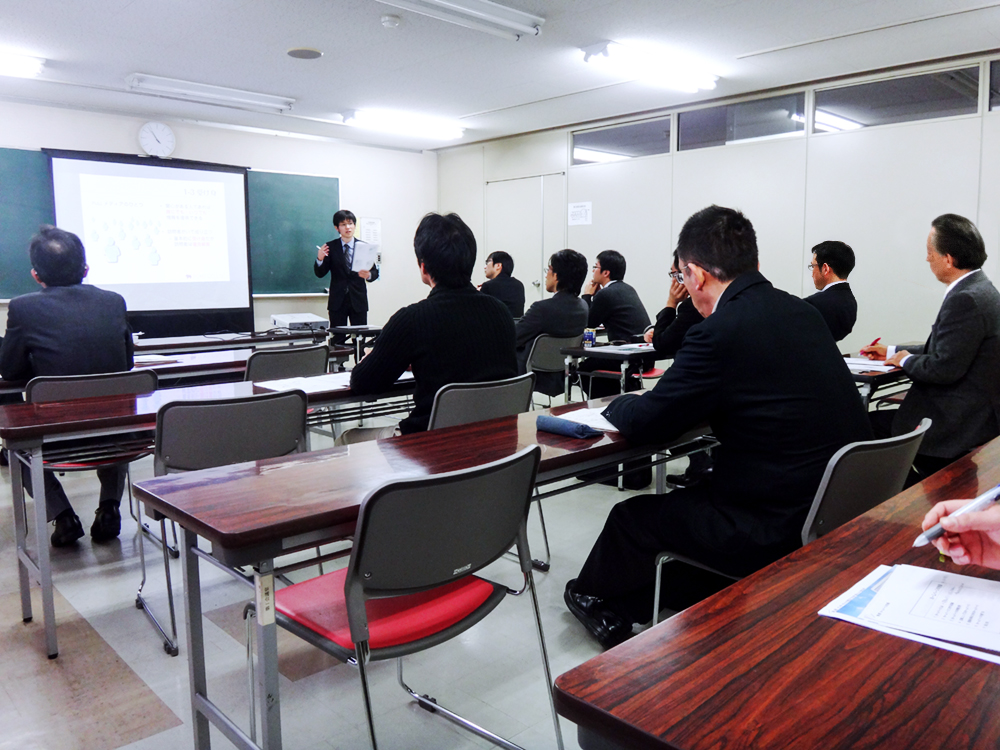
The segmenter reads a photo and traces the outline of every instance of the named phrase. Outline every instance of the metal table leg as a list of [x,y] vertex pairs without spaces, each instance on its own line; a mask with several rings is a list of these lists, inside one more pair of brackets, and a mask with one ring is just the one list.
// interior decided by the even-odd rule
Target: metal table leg
[[13,513],[14,517],[16,549],[18,561],[19,588],[21,598],[22,616],[23,622],[31,622],[33,618],[30,590],[30,573],[27,543],[27,522],[25,496],[22,480],[22,464],[14,451],[9,451],[12,489]]
[[30,462],[35,514],[35,538],[39,581],[41,589],[47,653],[50,659],[57,658],[58,652],[49,542],[47,533],[47,525],[42,446],[38,445],[32,448],[30,454]]
[[254,578],[256,597],[256,649],[257,667],[255,671],[256,685],[257,714],[261,717],[261,747],[265,750],[281,750],[281,732],[277,640],[277,626],[275,620],[273,560],[266,560],[254,568]]
[[197,535],[189,530],[182,528],[181,535],[181,552],[182,574],[185,592],[185,615],[188,651],[189,676],[192,706],[192,724],[194,736],[194,746],[196,750],[208,750],[210,746],[209,722],[207,714],[202,710],[207,701],[207,678],[206,674],[199,565],[198,557],[193,553],[197,545]]

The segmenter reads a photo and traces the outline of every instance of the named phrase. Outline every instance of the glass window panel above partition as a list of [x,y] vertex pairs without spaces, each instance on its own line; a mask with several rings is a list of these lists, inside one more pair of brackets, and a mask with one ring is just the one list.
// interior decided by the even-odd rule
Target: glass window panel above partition
[[833,132],[894,123],[977,113],[979,93],[979,66],[880,81],[816,92],[814,132]]
[[804,131],[805,93],[798,93],[679,113],[678,150],[682,150],[724,145],[733,141],[798,133]]
[[990,84],[989,103],[990,110],[1000,110],[1000,60],[990,62],[989,86]]
[[596,130],[573,133],[573,165],[626,160],[638,157],[666,153],[670,152],[670,117],[660,119],[637,122]]

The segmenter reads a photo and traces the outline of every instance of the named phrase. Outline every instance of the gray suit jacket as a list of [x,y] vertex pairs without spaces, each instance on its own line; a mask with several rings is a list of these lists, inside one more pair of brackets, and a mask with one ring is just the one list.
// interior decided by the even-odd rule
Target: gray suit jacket
[[907,359],[903,368],[913,383],[893,422],[893,434],[898,435],[913,430],[922,418],[929,417],[934,421],[920,448],[920,454],[942,458],[957,457],[1000,434],[1000,294],[983,272],[979,271],[962,280],[944,299],[925,346],[908,348],[914,356]]

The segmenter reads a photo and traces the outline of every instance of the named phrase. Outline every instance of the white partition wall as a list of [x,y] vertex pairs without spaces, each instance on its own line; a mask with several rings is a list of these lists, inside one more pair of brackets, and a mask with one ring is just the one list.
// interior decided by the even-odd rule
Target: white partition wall
[[[888,343],[926,339],[945,289],[932,275],[925,261],[927,235],[932,219],[945,212],[957,213],[977,221],[979,181],[981,117],[971,117],[896,125],[811,137],[806,188],[806,248],[826,239],[839,239],[853,246],[858,264],[850,280],[860,306],[855,331],[843,342],[844,348],[856,348],[879,336]],[[998,252],[995,236],[987,251]]]

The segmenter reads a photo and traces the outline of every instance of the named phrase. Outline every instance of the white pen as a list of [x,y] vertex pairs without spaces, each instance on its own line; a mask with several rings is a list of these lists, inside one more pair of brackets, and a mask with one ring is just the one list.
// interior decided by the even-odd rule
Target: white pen
[[[989,490],[948,516],[953,517],[967,513],[984,510],[1000,498],[1000,483],[997,486]],[[917,536],[912,547],[922,547],[941,536],[946,531],[939,523]]]

